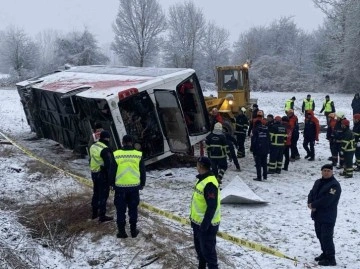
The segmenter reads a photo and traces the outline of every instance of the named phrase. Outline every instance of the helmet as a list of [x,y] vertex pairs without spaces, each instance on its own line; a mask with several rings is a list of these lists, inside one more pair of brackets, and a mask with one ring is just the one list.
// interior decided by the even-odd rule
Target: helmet
[[[334,119],[336,115],[335,113],[331,113],[328,115],[329,117]],[[359,115],[360,115],[360,114],[359,113]]]
[[244,114],[246,112],[246,108],[245,107],[241,107],[241,110]]
[[341,124],[345,126],[348,126],[349,128],[350,124],[350,121],[346,119],[345,119],[341,121]]
[[214,126],[214,130],[222,130],[222,124],[219,122],[217,122]]
[[341,119],[345,118],[345,114],[342,112],[337,112],[336,115],[337,118]]
[[355,120],[360,120],[360,114],[354,114],[353,117]]
[[282,121],[282,117],[278,116],[277,115],[274,119],[274,121],[281,122]]

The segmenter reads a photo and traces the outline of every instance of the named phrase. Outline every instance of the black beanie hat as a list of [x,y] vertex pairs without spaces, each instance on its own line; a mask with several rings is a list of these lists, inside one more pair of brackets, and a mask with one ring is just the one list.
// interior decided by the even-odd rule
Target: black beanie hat
[[100,135],[100,139],[103,139],[101,140],[106,139],[110,139],[110,137],[111,137],[109,132],[105,130],[101,132]]
[[209,169],[210,169],[211,165],[211,161],[208,157],[202,156],[203,157],[199,157],[197,161],[197,162],[201,164],[205,167]]

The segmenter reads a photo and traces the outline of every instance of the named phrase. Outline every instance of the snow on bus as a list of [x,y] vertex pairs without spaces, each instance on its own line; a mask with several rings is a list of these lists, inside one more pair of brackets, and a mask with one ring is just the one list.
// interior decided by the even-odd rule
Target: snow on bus
[[46,138],[54,140],[75,151],[83,154],[87,152],[88,142],[96,122],[112,133],[111,146],[115,150],[121,147],[121,137],[127,133],[133,136],[136,146],[143,151],[146,164],[153,163],[174,153],[181,153],[186,154],[191,152],[191,147],[205,138],[210,128],[208,116],[202,91],[195,71],[191,69],[171,68],[137,67],[83,66],[77,66],[66,70],[34,78],[18,83],[17,87],[29,125],[39,138]]

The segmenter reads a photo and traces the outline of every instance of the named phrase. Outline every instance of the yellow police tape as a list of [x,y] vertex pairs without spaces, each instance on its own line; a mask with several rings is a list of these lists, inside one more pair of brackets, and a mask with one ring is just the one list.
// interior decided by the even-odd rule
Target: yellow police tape
[[[269,247],[263,246],[257,243],[256,243],[232,236],[223,232],[218,232],[217,236],[221,238],[231,242],[237,245],[242,246],[264,253],[272,255],[278,257],[288,259],[294,261],[295,267],[299,261],[295,258],[297,257],[292,258],[283,254],[276,250]],[[59,170],[65,174],[75,178],[81,183],[87,186],[92,187],[92,181],[86,178],[74,174],[64,170],[35,155],[30,151],[24,147],[18,144],[0,131],[0,135],[1,135],[13,145],[18,148],[26,154],[31,157],[46,165],[55,169]],[[140,206],[143,208],[162,216],[175,221],[184,225],[190,225],[191,223],[189,219],[179,217],[171,213],[157,208],[143,202],[140,202]]]

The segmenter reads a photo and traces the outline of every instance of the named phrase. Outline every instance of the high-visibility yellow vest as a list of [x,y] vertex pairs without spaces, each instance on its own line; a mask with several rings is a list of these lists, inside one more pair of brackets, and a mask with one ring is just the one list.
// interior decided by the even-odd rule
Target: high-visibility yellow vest
[[304,99],[304,109],[305,111],[309,110],[313,110],[313,105],[314,101],[313,99],[307,100],[309,99]]
[[139,164],[141,160],[142,156],[142,152],[135,150],[116,150],[114,153],[114,157],[117,164],[117,171],[115,181],[115,186],[120,187],[135,187],[140,185],[140,169]]
[[[193,192],[191,204],[190,209],[190,220],[195,223],[199,225],[202,223],[207,207],[206,201],[204,197],[204,189],[207,184],[211,182],[212,183],[216,186],[219,191],[219,185],[217,180],[215,176],[211,175],[201,181],[202,182],[197,181]],[[220,207],[220,193],[218,190],[218,194],[217,207],[215,213],[211,221],[212,226],[219,225],[219,224],[221,220]]]
[[101,170],[101,166],[104,166],[104,162],[101,156],[100,157],[101,151],[105,148],[107,148],[107,145],[99,141],[95,143],[90,147],[90,168],[91,172],[98,172]]
[[324,101],[324,112],[332,112],[332,105],[333,101],[327,101],[329,102]]
[[290,99],[286,101],[285,104],[285,111],[290,110],[288,109],[292,109],[291,105],[294,101],[291,99]]

